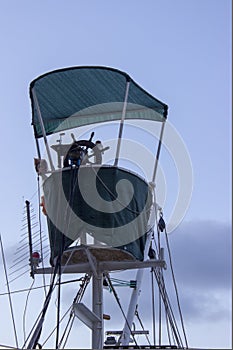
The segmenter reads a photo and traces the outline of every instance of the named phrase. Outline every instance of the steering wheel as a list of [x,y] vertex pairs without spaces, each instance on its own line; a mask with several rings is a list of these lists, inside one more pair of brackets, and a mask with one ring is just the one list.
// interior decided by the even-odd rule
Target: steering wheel
[[[74,141],[71,145],[64,159],[63,163],[64,167],[68,167],[70,166],[70,162],[73,163],[78,166],[82,164],[83,166],[87,163],[96,164],[101,164],[102,162],[102,153],[101,149],[99,149],[98,145],[94,143],[90,140],[80,140],[78,141]],[[91,157],[94,156],[95,158],[95,162],[91,162],[89,161],[89,157]],[[88,153],[88,149],[90,149],[93,151],[93,155],[89,156]]]

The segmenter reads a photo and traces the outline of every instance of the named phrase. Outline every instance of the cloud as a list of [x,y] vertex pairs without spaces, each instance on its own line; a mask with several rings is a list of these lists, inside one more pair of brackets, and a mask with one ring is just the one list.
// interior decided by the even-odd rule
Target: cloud
[[[178,288],[180,301],[183,313],[186,321],[196,320],[209,321],[207,322],[226,321],[231,322],[231,269],[232,265],[231,258],[231,227],[227,224],[211,221],[196,221],[182,224],[178,229],[168,236],[170,249],[172,256],[172,263]],[[168,291],[171,296],[172,304],[176,305],[174,293],[174,289],[171,284],[171,275],[168,268],[164,273],[164,277],[166,278]],[[168,255],[166,254],[167,265],[169,264]],[[164,240],[162,247],[166,245]]]
[[[183,223],[178,229],[168,236],[172,257],[173,267],[182,311],[185,323],[204,321],[208,323],[219,322],[225,322],[230,325],[231,319],[231,230],[230,225],[222,223],[206,221]],[[151,285],[151,278],[150,273],[145,272],[144,275],[141,294],[139,298],[139,309],[146,323],[152,308],[150,287]],[[178,318],[178,311],[176,298],[170,270],[168,255],[165,252],[165,257],[167,264],[167,270],[164,271],[164,277],[166,281],[166,286],[169,297],[175,313]],[[116,288],[125,311],[130,292],[129,288]],[[116,302],[113,297],[107,297],[107,311],[115,317],[117,310]],[[132,279],[132,272],[129,271],[124,273],[124,279],[128,280]],[[166,243],[164,237],[162,237],[162,247],[166,248]]]
[[224,290],[231,288],[231,230],[230,225],[211,221],[202,222],[193,222],[185,223],[178,228],[169,238],[174,266],[177,273],[176,275],[182,288],[194,289],[201,288],[202,290],[206,289],[219,290],[217,291]]

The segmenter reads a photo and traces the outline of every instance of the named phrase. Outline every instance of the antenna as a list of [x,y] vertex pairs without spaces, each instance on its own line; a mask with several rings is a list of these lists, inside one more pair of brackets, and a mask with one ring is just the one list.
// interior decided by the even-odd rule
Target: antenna
[[32,241],[31,226],[30,209],[30,203],[27,199],[25,202],[26,206],[27,220],[28,229],[29,247],[29,258],[31,270],[30,276],[34,279],[34,271],[32,261],[33,257],[32,246]]

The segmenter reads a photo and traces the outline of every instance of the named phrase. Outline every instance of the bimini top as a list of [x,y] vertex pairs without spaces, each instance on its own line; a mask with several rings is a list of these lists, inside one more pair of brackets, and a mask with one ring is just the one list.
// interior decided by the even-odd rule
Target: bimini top
[[44,134],[48,135],[56,132],[90,124],[117,120],[121,119],[123,106],[125,100],[127,85],[128,87],[128,92],[125,119],[144,119],[164,122],[167,116],[167,105],[158,100],[143,89],[129,77],[129,75],[116,69],[105,67],[99,67],[85,66],[83,67],[73,67],[56,70],[45,74],[32,81],[30,85],[30,95],[32,107],[32,124],[34,128],[35,138],[43,137],[43,133],[40,120],[43,120],[44,130]]

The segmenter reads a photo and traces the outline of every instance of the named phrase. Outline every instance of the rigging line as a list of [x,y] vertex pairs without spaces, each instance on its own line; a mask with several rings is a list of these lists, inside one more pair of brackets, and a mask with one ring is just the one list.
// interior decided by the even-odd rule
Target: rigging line
[[[161,297],[162,297],[160,292],[159,295],[159,332],[159,345],[161,345],[162,331],[162,309]],[[161,247],[160,240],[160,232],[158,226],[158,221],[157,216],[156,214],[156,219],[157,235],[157,239],[158,243],[157,244],[157,248],[158,256],[160,256],[160,251]],[[159,276],[161,273],[161,268],[157,269],[159,270],[154,270],[154,272],[155,274],[155,271],[159,271]]]
[[178,346],[181,346],[182,342],[177,325],[176,323],[174,314],[171,307],[171,302],[170,304],[169,298],[167,294],[164,282],[163,277],[158,271],[154,270],[154,274],[156,278],[159,287],[159,291],[162,299],[164,303],[165,311],[166,311],[169,318],[170,324],[177,342]]
[[61,256],[59,256],[59,267],[58,276],[58,280],[57,285],[58,283],[58,287],[57,308],[57,324],[56,331],[57,329],[56,336],[56,342],[55,349],[58,349],[59,334],[60,328],[60,312],[61,294]]
[[165,318],[166,316],[166,322],[167,330],[167,334],[170,347],[171,345],[171,339],[169,327],[169,321],[167,313],[166,312]]
[[176,295],[179,312],[182,328],[185,341],[186,346],[188,349],[188,343],[184,326],[184,323],[181,308],[178,294],[178,290],[175,278],[174,270],[173,268],[171,254],[168,238],[167,232],[165,226],[165,235],[167,246],[169,258],[170,266],[172,274],[173,281]]
[[13,306],[11,296],[9,285],[7,271],[6,263],[5,258],[3,246],[1,234],[0,235],[0,239],[1,247],[2,257],[4,268],[5,275],[7,286],[9,302],[10,305],[11,315],[13,325],[15,340],[17,349],[18,347],[19,349],[18,343],[18,339],[17,335],[15,322],[13,310]]
[[53,276],[48,293],[45,299],[45,300],[41,314],[39,321],[33,334],[31,340],[30,340],[27,348],[32,349],[30,348],[34,348],[38,341],[40,337],[44,320],[51,298],[52,293],[54,289],[55,288],[54,283],[58,268],[58,264],[57,262],[54,270],[53,275]]
[[141,347],[139,346],[138,345],[136,339],[132,331],[126,316],[121,305],[120,301],[115,289],[114,288],[111,281],[110,277],[108,273],[104,274],[104,275],[107,279],[112,291],[119,306],[126,323],[129,329],[131,335],[134,341],[136,346],[139,348]]
[[173,331],[173,334],[175,334],[175,337],[178,345],[182,344],[182,342],[178,329],[173,312],[171,306],[168,295],[167,294],[164,281],[163,276],[158,270],[156,272],[154,269],[154,275],[156,278],[159,288],[160,293],[163,301],[165,310],[170,322],[170,325]]
[[[79,292],[78,292],[75,299],[74,300],[72,306],[71,305],[72,311],[71,310],[70,315],[67,324],[65,328],[59,344],[59,348],[61,348],[61,343],[62,345],[63,339],[64,341],[63,348],[64,348],[68,340],[69,335],[73,326],[73,325],[75,318],[74,312],[73,310],[73,306],[76,301],[77,303],[78,295],[79,297]],[[80,298],[79,302],[81,301],[83,294]],[[69,330],[68,328],[69,326]],[[68,333],[67,331],[68,329]],[[66,335],[66,339],[65,336]],[[67,333],[67,336],[66,334]]]
[[34,283],[35,283],[35,279],[33,279],[32,283],[28,291],[28,293],[26,299],[25,306],[23,314],[23,327],[24,343],[26,339],[26,313],[29,297],[31,291]]
[[[90,281],[90,277],[87,273],[83,279],[83,277],[78,280],[78,281],[82,280],[82,282],[81,286],[74,299],[73,303],[75,303],[78,299],[79,297],[79,302],[80,302],[82,298],[87,286]],[[65,333],[68,327],[69,323],[72,318],[73,314],[73,312],[71,312],[70,315],[70,317],[68,321],[65,329],[62,336],[59,345],[59,349],[65,335]],[[51,332],[42,345],[43,347],[55,331],[56,330],[56,326]],[[61,318],[60,323],[61,323],[67,314],[72,308],[73,304],[72,304]],[[63,281],[62,283],[64,283]]]
[[[135,314],[138,319],[139,322],[143,331],[145,330],[145,329],[142,322],[140,317],[139,316],[138,309],[138,305],[136,305],[136,307]],[[147,340],[149,345],[151,345],[149,338],[147,334],[145,334],[145,336]]]
[[161,290],[162,296],[164,303],[165,310],[166,312],[166,316],[168,316],[168,317],[173,334],[173,338],[175,341],[175,338],[178,345],[178,346],[183,347],[183,343],[180,334],[175,317],[172,309],[171,305],[166,289],[163,276],[161,273],[159,278],[161,285]]
[[153,334],[153,344],[155,347],[156,343],[156,339],[155,324],[155,298],[154,287],[154,283],[153,272],[154,268],[152,268],[151,271],[151,280],[152,296],[152,318]]
[[65,340],[63,346],[63,350],[64,348],[65,347],[69,337],[71,330],[73,326],[74,320],[75,320],[74,316],[73,316],[69,329]]
[[[39,228],[40,246],[41,254],[42,268],[44,272],[45,267],[44,264],[43,248],[42,239],[42,232],[41,215],[40,200],[41,196],[40,187],[39,175],[37,176],[37,180],[38,188],[37,186],[38,194],[38,214]],[[43,273],[43,281],[45,297],[46,297],[47,292],[46,287],[45,274]]]
[[[72,307],[74,304],[74,303],[81,302],[82,299],[86,289],[90,281],[91,277],[91,275],[90,274],[86,274],[83,279],[83,281],[74,299],[73,303]],[[67,331],[70,322],[70,327],[67,334],[66,338],[64,342],[63,347],[64,348],[66,344],[70,333],[74,322],[74,312],[72,308],[72,312],[70,314],[69,321],[68,319],[67,325],[64,331],[59,344],[59,348],[60,348],[63,340]]]
[[[56,331],[56,326],[50,333],[43,343],[42,346],[43,347],[50,338],[55,331]],[[71,310],[72,306],[73,305],[71,305],[61,318],[60,320],[60,324],[62,322],[70,310]]]
[[[19,290],[11,291],[11,294],[14,294],[24,292],[28,292],[30,289],[33,290],[44,288],[43,284],[42,286],[35,287],[31,288],[23,289]],[[61,282],[61,285],[75,282],[80,281],[83,279],[81,278],[77,279],[71,280]],[[8,292],[4,293],[0,293],[0,296],[3,296],[8,295]],[[48,287],[51,285],[47,284],[46,287]]]

